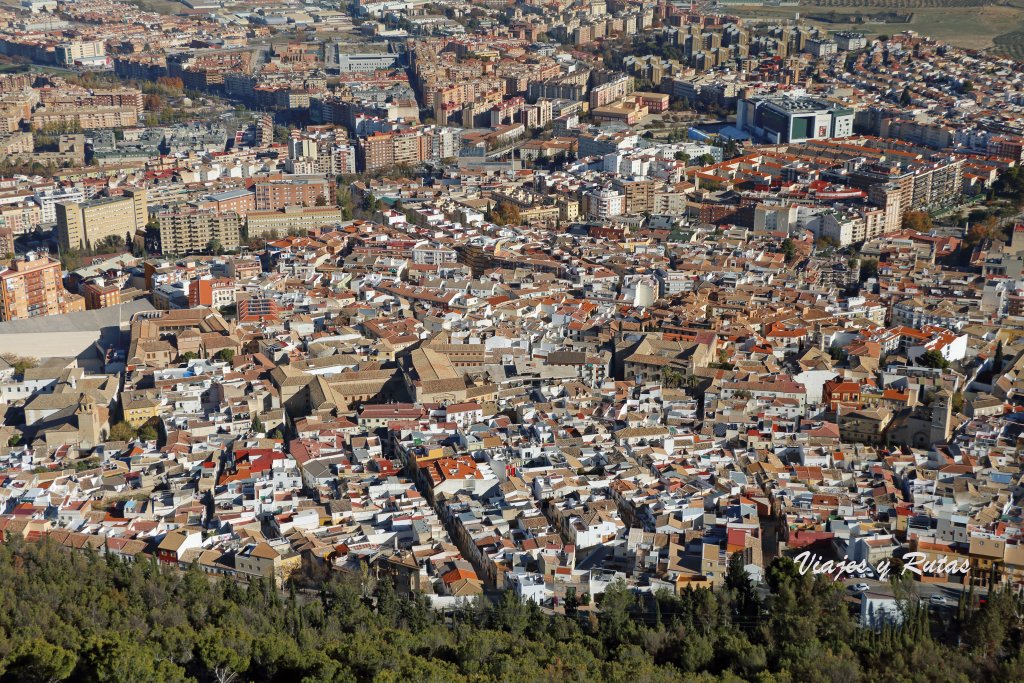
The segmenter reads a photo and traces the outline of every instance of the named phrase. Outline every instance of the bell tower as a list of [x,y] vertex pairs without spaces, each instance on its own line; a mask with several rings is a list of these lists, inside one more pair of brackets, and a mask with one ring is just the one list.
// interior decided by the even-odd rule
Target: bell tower
[[932,423],[931,428],[931,444],[946,443],[951,433],[952,401],[952,396],[948,390],[941,388],[934,393],[931,408]]

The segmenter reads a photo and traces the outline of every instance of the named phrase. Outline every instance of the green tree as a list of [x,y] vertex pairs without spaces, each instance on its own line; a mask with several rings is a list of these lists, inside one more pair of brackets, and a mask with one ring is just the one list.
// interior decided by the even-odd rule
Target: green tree
[[274,143],[287,143],[291,136],[291,131],[288,127],[281,125],[274,125],[273,130]]
[[792,261],[795,257],[797,252],[796,250],[796,246],[792,239],[787,237],[783,241],[781,245],[782,252],[787,263]]
[[929,350],[917,357],[916,362],[918,366],[929,368],[944,369],[948,367],[949,363],[942,355],[940,351],[934,350]]
[[512,590],[506,590],[492,612],[491,624],[496,628],[507,631],[515,635],[519,635],[525,632],[529,624],[529,609]]
[[159,431],[161,426],[161,422],[159,418],[155,417],[149,420],[140,427],[138,431],[138,438],[148,441],[157,441],[159,437]]
[[354,215],[354,204],[351,191],[348,187],[339,187],[336,194],[337,206],[341,209],[343,220],[351,220]]
[[606,641],[611,645],[617,645],[629,637],[633,624],[630,617],[630,611],[635,602],[635,597],[622,579],[615,579],[598,598],[598,602],[601,612],[601,631]]
[[115,441],[129,441],[135,438],[136,434],[134,429],[127,422],[122,420],[112,426],[110,431],[109,438]]
[[10,353],[0,354],[1,358],[13,367],[15,376],[19,377],[23,377],[26,370],[38,366],[39,362],[37,358],[25,356]]
[[258,414],[254,414],[251,423],[250,427],[250,431],[256,433],[264,433],[264,428],[263,424],[260,419]]
[[379,200],[371,193],[367,193],[364,197],[362,204],[362,207],[365,212],[372,215],[379,210]]
[[225,362],[230,363],[235,355],[235,351],[229,348],[225,348],[217,352],[218,353],[214,356],[218,359]]
[[57,645],[52,644],[41,638],[36,637],[21,643],[4,661],[7,679],[35,683],[51,683],[67,679],[75,667],[77,657],[73,652]]
[[863,259],[860,263],[860,281],[864,282],[872,278],[876,278],[878,275],[878,268],[879,264],[877,259]]
[[683,385],[684,376],[681,372],[671,368],[665,368],[662,373],[664,384],[666,388],[677,388]]
[[[0,681],[195,681],[199,683],[257,681],[413,681],[494,683],[508,681],[687,681],[703,683],[749,680],[761,683],[903,681],[1016,681],[1024,679],[1020,615],[1024,605],[1015,591],[993,588],[982,605],[973,591],[965,595],[957,615],[934,614],[909,605],[900,624],[874,631],[858,627],[841,584],[803,574],[790,559],[776,559],[765,571],[769,591],[753,591],[764,609],[746,614],[742,606],[751,588],[739,555],[731,557],[724,584],[718,589],[659,590],[638,601],[623,581],[612,584],[582,624],[577,615],[546,615],[533,603],[523,604],[511,591],[494,602],[481,598],[445,620],[421,597],[405,595],[387,579],[330,571],[292,577],[310,590],[286,595],[261,578],[243,584],[226,577],[211,582],[196,566],[184,572],[157,568],[143,557],[129,564],[107,554],[74,552],[46,539],[29,544],[14,534],[0,545]],[[566,608],[576,594],[566,593]]]
[[133,642],[125,635],[117,634],[95,638],[86,649],[73,675],[74,680],[94,681],[101,683],[168,683],[187,680],[183,669],[164,659],[158,660],[151,648],[143,644]]
[[752,582],[745,568],[744,556],[743,552],[734,552],[730,557],[725,580],[725,586],[730,592],[729,598],[731,603],[734,618],[752,631],[760,612],[760,605]]
[[578,612],[579,604],[580,604],[576,588],[571,586],[566,589],[564,600],[564,608],[566,615],[573,616]]
[[213,678],[219,683],[232,683],[240,678],[238,677],[249,669],[253,644],[252,635],[239,627],[228,627],[228,628],[208,626],[199,635],[196,646],[202,666],[212,674]]
[[63,270],[72,271],[78,269],[81,264],[81,256],[77,248],[69,248],[67,249],[62,249],[60,253],[60,257],[62,268]]

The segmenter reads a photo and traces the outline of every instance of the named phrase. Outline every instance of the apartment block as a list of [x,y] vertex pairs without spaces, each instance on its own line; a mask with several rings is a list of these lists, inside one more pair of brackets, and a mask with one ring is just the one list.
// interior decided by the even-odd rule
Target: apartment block
[[172,254],[184,254],[202,252],[208,250],[210,243],[216,240],[224,250],[236,250],[240,244],[241,220],[238,214],[233,212],[220,212],[210,209],[199,209],[182,207],[159,212],[156,217],[159,225],[162,252]]
[[255,184],[255,208],[259,211],[271,211],[281,209],[287,206],[316,206],[318,199],[324,205],[334,206],[335,200],[335,182],[324,177],[295,176],[285,178],[261,180]]
[[61,202],[78,204],[86,200],[84,192],[80,187],[55,187],[47,189],[40,189],[35,192],[33,199],[41,207],[41,221],[45,224],[53,224],[56,220],[56,204]]
[[358,156],[363,171],[371,171],[389,167],[399,164],[418,164],[428,159],[430,154],[430,139],[419,131],[404,131],[389,133],[376,133],[358,141]]
[[300,232],[317,228],[325,225],[336,224],[343,221],[343,216],[341,210],[333,206],[321,207],[313,207],[289,206],[280,210],[274,211],[257,211],[249,213],[247,217],[247,233],[250,238],[269,238],[286,235],[291,232]]
[[198,204],[198,208],[205,209],[211,209],[221,213],[232,212],[244,217],[247,213],[256,209],[254,192],[244,188],[238,188],[208,195],[203,198]]
[[31,128],[36,131],[49,126],[63,126],[76,124],[83,129],[124,128],[136,126],[139,121],[138,111],[133,107],[103,106],[85,108],[73,106],[69,107],[42,107],[33,112],[31,119]]
[[148,220],[147,208],[147,191],[143,189],[125,190],[122,197],[100,199],[80,203],[58,202],[55,207],[58,227],[58,238],[63,249],[93,248],[107,238],[133,236],[139,230],[143,230]]
[[16,259],[11,266],[0,272],[0,319],[4,321],[49,315],[55,315],[75,309],[84,309],[84,303],[81,297],[66,292],[63,287],[61,266],[57,260],[31,252],[23,258]]
[[621,76],[610,81],[596,86],[591,89],[589,99],[591,108],[602,107],[622,99],[631,92],[633,79],[628,76]]

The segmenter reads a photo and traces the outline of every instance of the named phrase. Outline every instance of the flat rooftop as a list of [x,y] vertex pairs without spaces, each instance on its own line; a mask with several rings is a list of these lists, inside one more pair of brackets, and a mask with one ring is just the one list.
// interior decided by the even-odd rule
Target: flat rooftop
[[772,97],[757,98],[757,100],[766,103],[790,113],[807,113],[833,109],[834,107],[828,103],[808,96],[776,96]]

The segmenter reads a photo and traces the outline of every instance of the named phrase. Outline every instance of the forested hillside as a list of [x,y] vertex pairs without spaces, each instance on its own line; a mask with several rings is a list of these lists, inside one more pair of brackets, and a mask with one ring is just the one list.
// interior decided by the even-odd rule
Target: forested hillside
[[909,615],[905,629],[874,634],[856,627],[840,586],[799,575],[790,561],[777,562],[768,570],[773,596],[763,601],[733,564],[727,587],[714,593],[702,590],[677,597],[663,593],[640,601],[622,587],[613,587],[599,601],[600,615],[590,611],[552,617],[507,595],[494,606],[478,603],[446,618],[430,609],[424,601],[399,598],[388,583],[334,579],[318,593],[304,590],[279,593],[264,586],[210,580],[197,571],[184,573],[68,552],[48,544],[0,546],[0,669],[3,681],[559,681],[788,681],[1024,681],[1019,598],[1001,592],[972,610],[965,599],[949,623],[928,623],[925,612]]

